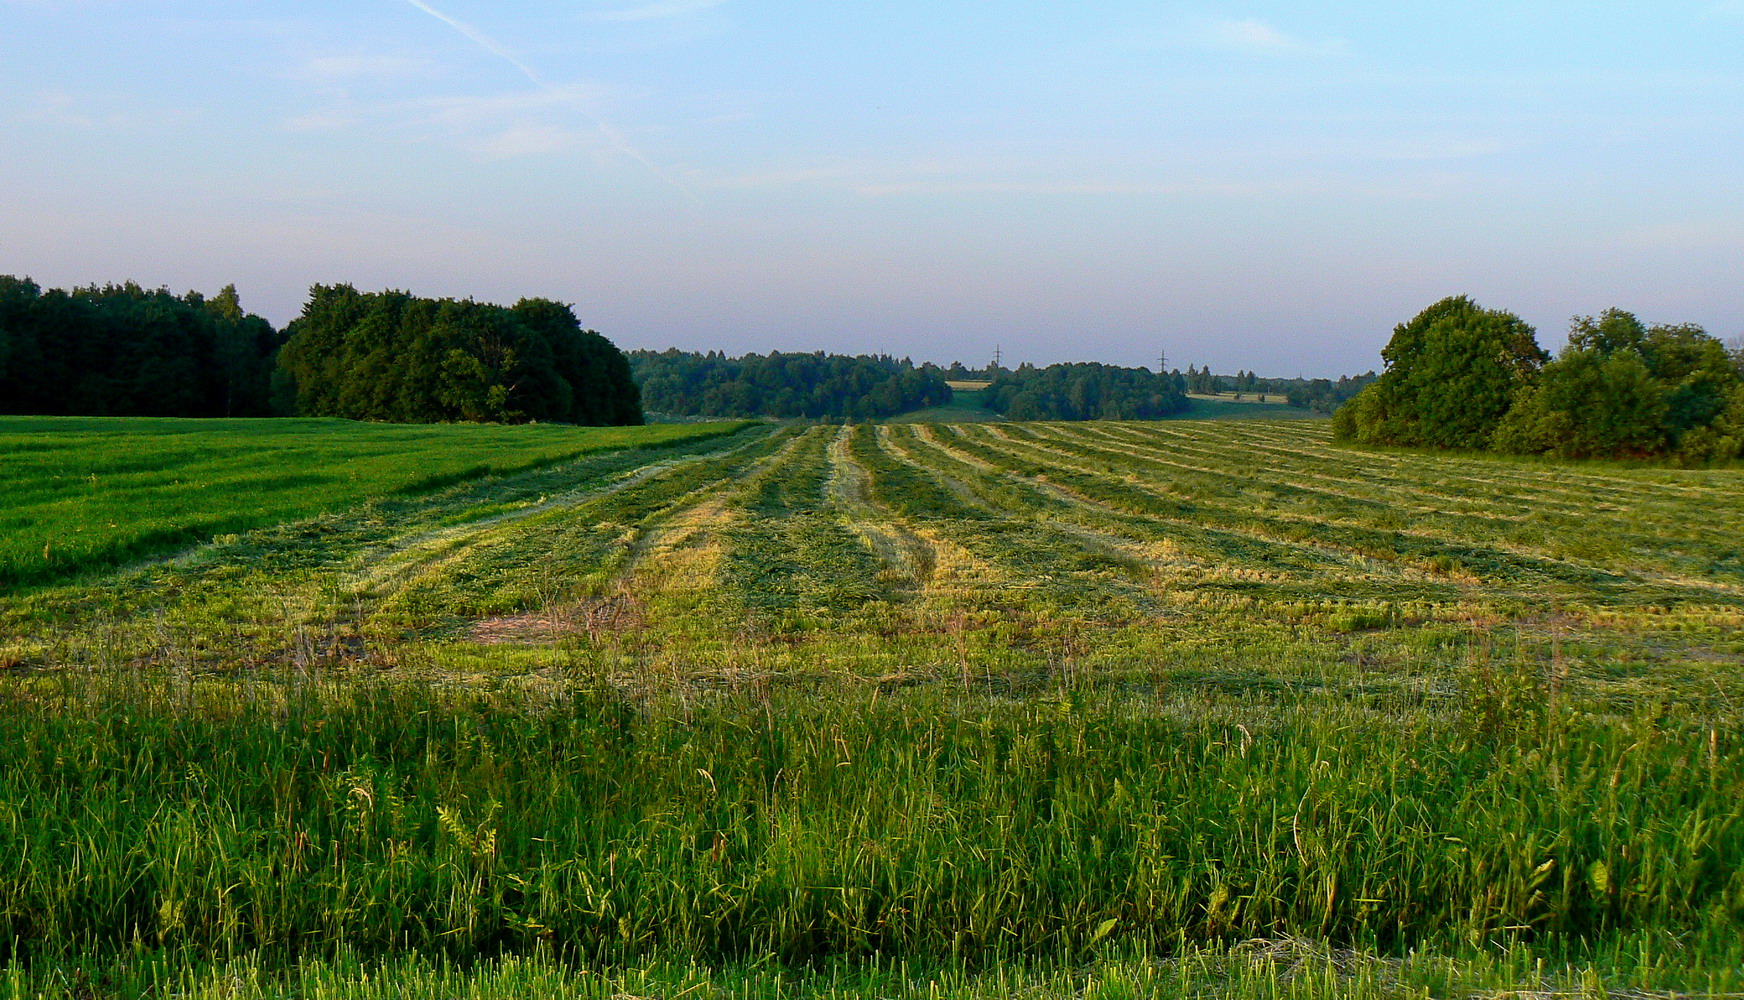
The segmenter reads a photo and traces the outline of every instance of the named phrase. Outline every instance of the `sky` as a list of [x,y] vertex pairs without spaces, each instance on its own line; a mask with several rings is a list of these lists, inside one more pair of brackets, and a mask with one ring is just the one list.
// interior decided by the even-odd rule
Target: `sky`
[[510,303],[523,296],[557,297],[623,348],[831,350],[983,364],[998,344],[1007,363],[1081,360],[1262,373],[1332,377],[1374,368],[1393,326],[1440,297],[1459,293],[1524,316],[1551,350],[1564,343],[1569,317],[1619,305],[1652,322],[1698,322],[1722,338],[1744,333],[1744,1],[1343,3],[641,0],[502,3],[492,0],[0,0],[0,270],[56,287],[122,280],[209,292],[235,282],[245,307],[284,325],[318,282]]

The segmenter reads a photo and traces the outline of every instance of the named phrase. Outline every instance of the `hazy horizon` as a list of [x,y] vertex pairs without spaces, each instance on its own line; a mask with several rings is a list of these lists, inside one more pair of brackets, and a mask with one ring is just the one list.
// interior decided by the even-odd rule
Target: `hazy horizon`
[[0,157],[0,270],[56,286],[127,280],[209,293],[235,282],[245,307],[283,325],[317,281],[495,301],[557,297],[624,349],[815,350],[984,365],[997,341],[1010,364],[1080,360],[1217,369],[1329,378],[1375,368],[1391,327],[1446,294],[1520,313],[1554,351],[1571,316],[1621,306],[1652,322],[1698,322],[1722,338],[1744,333],[1744,59],[1744,1],[1657,4],[1486,3],[1422,10],[1383,4],[889,4],[841,9],[718,0],[629,0],[520,6],[479,0],[319,0],[292,8],[205,0],[0,0],[5,155]]

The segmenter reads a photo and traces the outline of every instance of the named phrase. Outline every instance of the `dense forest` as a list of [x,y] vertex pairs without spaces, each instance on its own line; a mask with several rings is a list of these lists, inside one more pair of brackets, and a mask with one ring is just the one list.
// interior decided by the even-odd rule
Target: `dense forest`
[[1613,308],[1596,317],[1576,317],[1563,351],[1554,360],[1538,346],[1533,329],[1513,313],[1485,308],[1462,296],[1439,301],[1396,329],[1383,354],[1387,371],[1334,415],[1335,435],[1344,440],[1373,444],[1479,449],[1570,458],[1672,458],[1687,465],[1725,461],[1744,455],[1744,347],[1729,348],[1694,324],[1646,325],[1631,313]]
[[1014,420],[1156,419],[1185,411],[1188,404],[1177,376],[1160,375],[1143,368],[1129,368],[1093,363],[1070,363],[1040,368],[1025,364],[1014,370],[998,369],[982,394],[983,406]]
[[0,414],[239,417],[299,414],[394,422],[549,421],[583,424],[640,424],[642,417],[637,391],[622,353],[598,333],[583,330],[569,306],[543,299],[526,299],[511,308],[466,301],[424,299],[401,292],[360,293],[349,285],[315,286],[301,315],[280,333],[264,318],[243,312],[233,285],[209,299],[193,291],[180,296],[131,283],[45,291],[28,279],[0,276]]
[[630,366],[641,388],[643,405],[652,413],[720,417],[817,418],[835,420],[862,420],[882,418],[950,402],[952,393],[942,369],[883,356],[849,356],[814,353],[747,354],[734,359],[717,352],[702,354],[671,349],[662,352],[636,351],[629,355]]
[[530,420],[585,424],[639,424],[643,421],[637,390],[623,355],[603,335],[582,329],[570,307],[546,299],[524,299],[511,308],[465,300],[420,298],[403,292],[360,293],[350,285],[316,286],[300,316],[291,322],[280,358],[300,414],[395,422],[525,422]]
[[208,299],[193,291],[181,296],[132,284],[44,290],[30,280],[0,275],[0,412],[39,415],[185,416],[206,417],[270,415],[274,359],[284,339],[267,320],[242,311],[233,285]]

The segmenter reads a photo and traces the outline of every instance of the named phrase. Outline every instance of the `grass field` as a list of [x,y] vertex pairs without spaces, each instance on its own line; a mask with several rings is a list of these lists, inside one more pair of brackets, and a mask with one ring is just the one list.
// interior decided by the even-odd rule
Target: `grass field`
[[1744,992],[1744,474],[1347,450],[1332,446],[1324,422],[1183,422],[752,427],[648,450],[614,451],[238,532],[177,556],[11,597],[0,617],[0,958],[18,995],[341,996],[1355,996],[1654,995]]
[[952,381],[953,398],[949,404],[909,412],[890,419],[891,423],[949,423],[996,422],[1006,420],[1004,416],[983,406],[980,395],[990,383],[975,381]]
[[[1249,394],[1238,400],[1232,395],[1211,396],[1188,395],[1188,408],[1182,413],[1166,419],[1183,420],[1285,420],[1322,419],[1321,415],[1304,408],[1291,407],[1279,396],[1260,397]],[[945,424],[1005,421],[1005,416],[982,407],[979,394],[989,383],[968,381],[950,382],[955,393],[950,404],[910,412],[891,419],[891,423],[934,423]]]
[[1240,420],[1263,419],[1286,420],[1323,419],[1322,415],[1308,409],[1290,406],[1281,395],[1261,396],[1247,394],[1238,400],[1232,395],[1213,395],[1189,394],[1188,399],[1188,410],[1174,419],[1205,420],[1235,419]]
[[0,417],[0,470],[6,493],[0,504],[0,595],[19,586],[50,581],[260,526],[345,507],[381,494],[413,493],[483,475],[510,473],[632,444],[659,444],[722,431],[722,425],[634,428],[411,426],[354,423],[332,419],[246,420]]

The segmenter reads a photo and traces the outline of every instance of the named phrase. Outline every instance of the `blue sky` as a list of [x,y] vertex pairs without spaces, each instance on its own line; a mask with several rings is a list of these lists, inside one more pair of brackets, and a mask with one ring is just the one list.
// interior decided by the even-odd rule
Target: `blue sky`
[[160,0],[0,0],[0,269],[56,286],[122,279],[209,291],[235,281],[247,307],[285,323],[316,281],[506,301],[528,294],[560,298],[622,346],[741,350],[820,349],[983,361],[998,341],[1010,360],[1194,364],[1329,376],[1373,367],[1393,325],[1440,296],[1463,293],[1524,315],[1554,349],[1570,316],[1622,305],[1650,321],[1696,321],[1724,337],[1744,330],[1744,0],[1640,3],[909,3],[826,4],[715,0],[596,0],[513,4],[475,0]]

